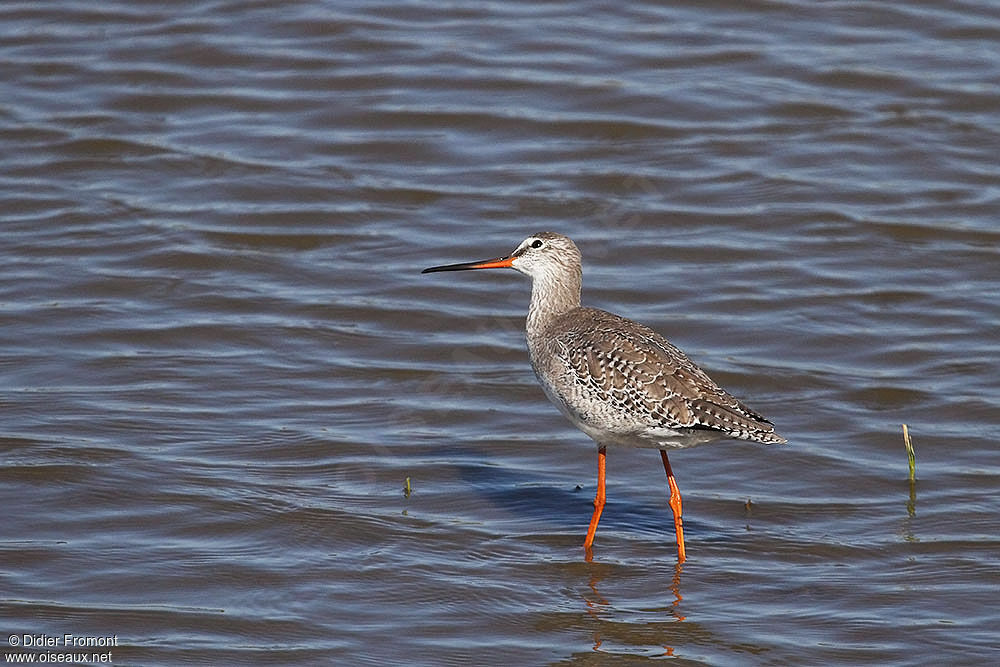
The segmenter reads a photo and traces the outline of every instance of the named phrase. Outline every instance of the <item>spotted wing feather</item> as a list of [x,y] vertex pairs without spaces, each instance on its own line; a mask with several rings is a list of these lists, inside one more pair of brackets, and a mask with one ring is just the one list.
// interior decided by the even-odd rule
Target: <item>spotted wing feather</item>
[[719,436],[769,443],[785,443],[768,421],[722,389],[680,350],[649,328],[605,311],[579,307],[553,322],[552,331],[558,332],[547,339],[548,374],[561,399],[583,427],[590,423],[601,430],[633,435],[656,442],[657,438],[697,431],[713,431]]

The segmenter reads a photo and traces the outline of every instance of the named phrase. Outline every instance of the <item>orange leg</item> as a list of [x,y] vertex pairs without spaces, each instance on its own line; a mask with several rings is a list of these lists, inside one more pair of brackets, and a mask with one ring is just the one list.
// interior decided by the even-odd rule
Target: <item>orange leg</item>
[[685,549],[682,520],[682,504],[681,495],[671,468],[667,454],[665,450],[660,450],[662,460],[667,477],[668,483],[670,490],[670,498],[669,502],[674,518],[675,527],[678,550],[678,563],[683,563],[685,560]]
[[598,473],[597,492],[594,501],[594,509],[584,544],[585,549],[589,551],[591,548],[599,520],[605,504],[605,483],[606,461],[606,448],[602,445],[598,450]]

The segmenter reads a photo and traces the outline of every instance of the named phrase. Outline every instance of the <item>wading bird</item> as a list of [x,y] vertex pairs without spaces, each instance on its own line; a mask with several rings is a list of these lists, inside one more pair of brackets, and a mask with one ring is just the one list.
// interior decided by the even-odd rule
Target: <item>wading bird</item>
[[678,562],[685,562],[681,496],[666,452],[728,437],[774,445],[787,442],[764,417],[750,409],[717,385],[679,349],[647,327],[606,311],[581,306],[582,258],[572,239],[547,231],[527,237],[510,255],[482,261],[430,267],[422,273],[509,267],[532,278],[532,292],[526,323],[526,335],[531,364],[546,395],[573,424],[593,439],[598,445],[598,482],[593,512],[584,545],[589,555],[605,501],[606,448],[610,445],[659,448],[669,487],[678,549]]

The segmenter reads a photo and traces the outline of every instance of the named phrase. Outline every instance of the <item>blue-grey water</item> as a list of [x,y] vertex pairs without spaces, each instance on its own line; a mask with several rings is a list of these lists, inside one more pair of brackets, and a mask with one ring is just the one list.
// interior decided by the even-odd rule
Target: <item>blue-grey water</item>
[[[1000,6],[990,0],[906,2],[786,1],[656,3],[88,2],[0,3],[0,648],[5,656],[66,654],[68,647],[20,646],[34,637],[116,637],[112,665],[629,664],[664,657],[689,665],[986,665],[1000,656],[1000,175]],[[678,567],[665,478],[655,451],[609,450],[608,501],[589,563],[581,549],[595,487],[597,452],[545,399],[530,372],[522,333],[529,283],[513,271],[420,275],[422,267],[502,255],[540,229],[573,236],[584,254],[584,301],[646,323],[681,347],[725,387],[773,420],[788,446],[724,441],[671,456],[684,501],[688,561]],[[916,448],[916,483],[909,484],[902,423]]]

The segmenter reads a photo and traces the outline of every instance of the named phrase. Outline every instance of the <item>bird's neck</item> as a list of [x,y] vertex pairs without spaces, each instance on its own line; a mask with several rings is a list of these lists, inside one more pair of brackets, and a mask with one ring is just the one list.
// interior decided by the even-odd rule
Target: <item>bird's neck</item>
[[558,275],[544,274],[534,277],[532,284],[532,293],[526,323],[526,333],[530,343],[533,338],[543,336],[550,323],[567,311],[580,307],[581,303],[581,272],[577,270]]

